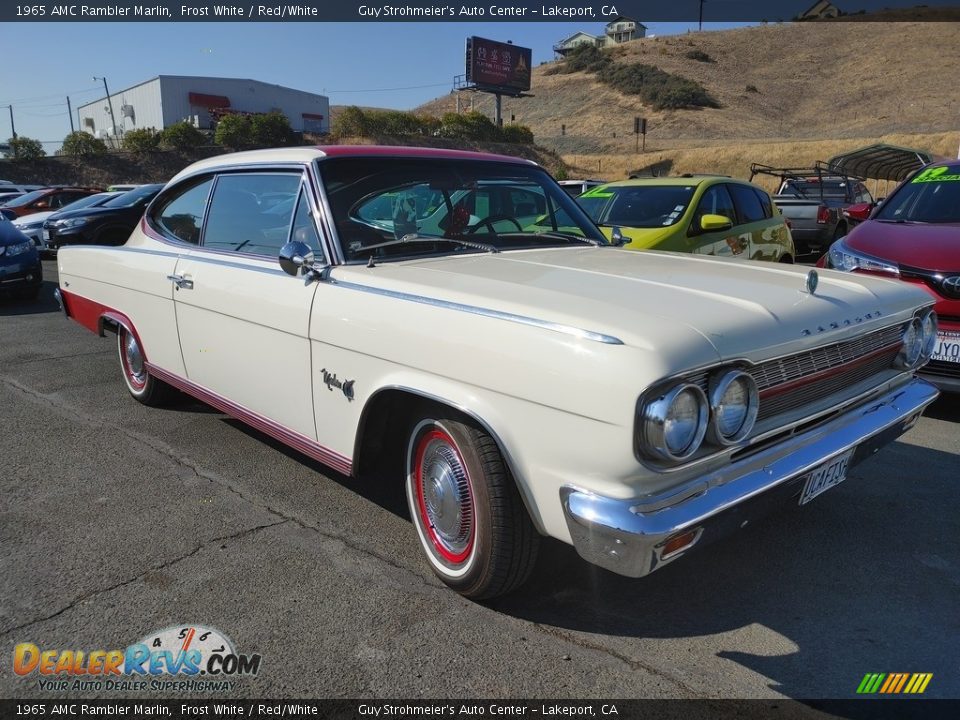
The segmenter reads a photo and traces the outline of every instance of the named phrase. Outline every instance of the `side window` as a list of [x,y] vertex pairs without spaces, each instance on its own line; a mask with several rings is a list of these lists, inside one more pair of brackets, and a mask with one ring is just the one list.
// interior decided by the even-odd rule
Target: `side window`
[[751,223],[765,219],[765,214],[763,208],[757,195],[749,185],[730,184],[728,186],[736,207],[739,224]]
[[765,218],[769,218],[773,217],[772,201],[767,193],[759,188],[754,187],[753,190],[756,194],[759,200],[764,213]]
[[691,228],[695,233],[701,231],[700,223],[703,216],[709,214],[719,215],[729,218],[733,224],[737,224],[737,217],[731,197],[725,185],[714,185],[706,190],[701,198],[693,217]]
[[208,178],[183,190],[179,193],[167,198],[162,205],[153,212],[153,220],[163,232],[181,241],[195,245],[199,243],[201,227],[212,181]]
[[323,260],[323,255],[319,237],[310,212],[310,207],[304,190],[301,188],[294,217],[291,239],[297,241],[306,243],[314,252],[317,260]]
[[203,239],[203,247],[216,250],[271,256],[276,256],[287,241],[301,183],[301,173],[253,173],[219,176],[211,199]]

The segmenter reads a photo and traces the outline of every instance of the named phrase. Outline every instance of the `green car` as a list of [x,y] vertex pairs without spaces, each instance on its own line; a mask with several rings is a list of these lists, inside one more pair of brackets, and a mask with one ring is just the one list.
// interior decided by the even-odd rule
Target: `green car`
[[723,176],[689,175],[677,177],[655,177],[613,182],[596,187],[579,196],[577,201],[600,227],[608,238],[612,238],[614,229],[619,228],[626,248],[641,250],[652,249],[756,260],[793,262],[795,255],[794,244],[785,220],[766,192],[747,182]]

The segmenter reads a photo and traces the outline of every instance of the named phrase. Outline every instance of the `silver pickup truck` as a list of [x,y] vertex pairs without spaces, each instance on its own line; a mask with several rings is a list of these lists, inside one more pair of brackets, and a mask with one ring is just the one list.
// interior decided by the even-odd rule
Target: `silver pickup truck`
[[758,174],[772,175],[780,180],[779,188],[772,199],[788,222],[798,255],[823,254],[833,241],[845,235],[849,227],[849,221],[844,217],[843,210],[854,204],[865,203],[871,206],[876,204],[863,181],[858,178],[830,173],[824,165],[817,163],[813,168],[776,168],[755,164],[751,165],[751,180]]

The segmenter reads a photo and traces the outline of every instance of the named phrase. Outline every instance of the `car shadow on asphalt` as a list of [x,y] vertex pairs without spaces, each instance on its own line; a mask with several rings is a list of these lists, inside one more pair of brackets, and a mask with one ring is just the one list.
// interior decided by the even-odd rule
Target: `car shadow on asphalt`
[[546,541],[533,579],[518,592],[489,604],[495,611],[533,623],[578,632],[589,643],[592,635],[605,636],[597,644],[636,658],[638,638],[643,649],[656,649],[658,641],[670,641],[671,652],[683,654],[683,638],[710,637],[717,656],[765,677],[770,688],[791,698],[852,698],[866,672],[932,672],[939,681],[926,695],[957,697],[960,686],[955,667],[956,639],[960,633],[960,522],[954,509],[957,455],[897,442],[855,469],[845,483],[802,508],[793,505],[642,579],[626,578],[587,563],[571,547],[554,540]]
[[17,316],[57,312],[61,309],[54,298],[53,293],[57,286],[56,282],[48,281],[43,281],[37,298],[26,300],[0,294],[0,317],[7,316]]

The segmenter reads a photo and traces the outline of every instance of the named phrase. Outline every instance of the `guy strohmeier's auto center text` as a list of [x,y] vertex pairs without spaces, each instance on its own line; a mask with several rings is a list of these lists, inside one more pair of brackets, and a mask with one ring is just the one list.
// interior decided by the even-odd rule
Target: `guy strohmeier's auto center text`
[[[34,4],[15,5],[15,17],[23,19],[124,19],[137,20],[230,19],[271,20],[284,19],[324,19],[325,12],[320,4],[246,4],[236,3],[192,5],[166,3],[125,5],[103,4],[69,4],[45,2]],[[433,20],[471,18],[501,19],[508,18],[523,19],[594,18],[614,17],[619,14],[616,5],[534,5],[530,3],[511,4],[395,5],[359,5],[356,9],[356,19],[412,19]]]

